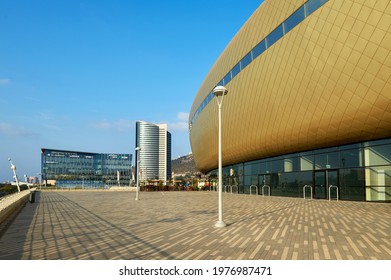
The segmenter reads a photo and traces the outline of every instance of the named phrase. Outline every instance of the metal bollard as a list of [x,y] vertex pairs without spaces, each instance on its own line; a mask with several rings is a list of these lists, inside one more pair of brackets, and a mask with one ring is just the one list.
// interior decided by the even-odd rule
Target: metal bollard
[[30,203],[34,203],[35,201],[35,191],[30,191],[29,200]]

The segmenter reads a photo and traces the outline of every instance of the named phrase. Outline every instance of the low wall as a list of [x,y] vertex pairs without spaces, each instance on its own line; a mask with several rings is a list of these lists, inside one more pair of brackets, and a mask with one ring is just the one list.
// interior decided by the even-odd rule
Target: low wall
[[[5,196],[0,198],[0,225],[8,219],[13,214],[19,211],[20,208],[28,201],[30,193],[30,190],[25,190],[20,192]],[[35,191],[35,188],[31,189],[31,190]]]
[[134,187],[117,187],[113,186],[115,187],[105,188],[83,188],[85,189],[77,188],[70,188],[72,187],[66,188],[67,187],[61,188],[42,188],[41,192],[42,191],[78,191],[83,192],[87,191],[96,192],[118,191],[136,191],[136,188]]

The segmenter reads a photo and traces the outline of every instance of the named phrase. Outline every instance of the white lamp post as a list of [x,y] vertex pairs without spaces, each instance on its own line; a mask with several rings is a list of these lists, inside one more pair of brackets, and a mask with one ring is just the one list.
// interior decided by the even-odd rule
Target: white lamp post
[[30,191],[30,188],[27,176],[28,175],[24,174],[25,181],[28,188]]
[[221,137],[222,132],[221,125],[222,127],[221,117],[222,119],[221,110],[222,104],[224,96],[228,93],[228,90],[223,86],[217,86],[213,91],[214,95],[216,96],[216,100],[218,105],[218,117],[219,121],[218,130],[218,189],[219,187],[218,202],[219,207],[218,209],[219,215],[219,219],[217,223],[216,222],[215,227],[221,228],[222,227],[226,227],[226,225],[223,221],[222,206],[222,155],[222,147],[221,149],[222,144]]
[[118,187],[120,187],[120,172],[121,171],[117,170],[117,177]]
[[14,165],[13,164],[11,160],[11,158],[8,158],[9,163],[10,161],[12,171],[13,171],[14,176],[13,176],[15,179],[18,190],[19,193],[20,191],[19,181],[16,173],[16,166]]
[[41,173],[37,173],[38,177],[39,175],[40,177],[39,181],[40,191],[42,187],[42,174]]
[[132,169],[133,169],[132,165],[130,166],[129,181],[129,187],[131,187],[132,180],[133,182],[134,180],[134,179],[133,175],[134,177],[133,173]]
[[139,200],[139,176],[140,178],[139,169],[140,162],[139,158],[140,158],[139,154],[141,150],[141,148],[140,147],[136,147],[136,156],[137,164],[136,177],[137,175],[136,184],[136,196],[135,200]]

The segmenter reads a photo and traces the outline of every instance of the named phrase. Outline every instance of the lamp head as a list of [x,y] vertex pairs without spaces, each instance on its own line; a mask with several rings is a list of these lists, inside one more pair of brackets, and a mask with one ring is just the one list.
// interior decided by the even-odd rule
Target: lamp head
[[222,96],[227,94],[228,92],[228,90],[223,86],[220,85],[216,87],[213,90],[213,92],[215,96]]

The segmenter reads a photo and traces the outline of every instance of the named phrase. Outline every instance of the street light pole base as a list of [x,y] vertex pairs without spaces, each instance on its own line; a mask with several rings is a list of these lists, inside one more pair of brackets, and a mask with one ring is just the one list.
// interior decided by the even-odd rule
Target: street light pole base
[[221,228],[226,227],[226,224],[222,221],[218,221],[215,225],[216,228]]

